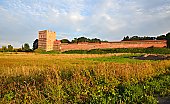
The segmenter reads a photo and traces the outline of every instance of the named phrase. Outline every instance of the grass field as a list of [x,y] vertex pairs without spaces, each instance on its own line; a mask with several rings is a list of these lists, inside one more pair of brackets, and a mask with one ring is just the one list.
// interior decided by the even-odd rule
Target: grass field
[[164,97],[170,96],[170,60],[152,61],[144,60],[131,59],[127,57],[134,56],[142,54],[99,54],[34,54],[36,53],[13,54],[7,53],[9,54],[0,53],[0,103],[4,104],[9,103],[56,103],[60,104],[64,103],[87,103],[96,104],[100,103],[105,104],[128,104],[139,103],[154,104],[158,103],[158,97]]

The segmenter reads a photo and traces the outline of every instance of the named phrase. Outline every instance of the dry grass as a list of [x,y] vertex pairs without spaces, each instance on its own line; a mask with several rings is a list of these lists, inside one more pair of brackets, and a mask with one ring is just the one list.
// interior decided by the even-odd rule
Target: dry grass
[[[93,88],[95,89],[96,81],[100,81],[101,78],[104,78],[104,82],[112,83],[112,87],[108,88],[107,90],[114,88],[117,85],[124,82],[137,83],[151,77],[161,74],[166,73],[166,69],[170,67],[170,60],[160,61],[144,61],[140,63],[124,63],[92,61],[86,60],[82,60],[82,58],[86,58],[107,57],[121,55],[123,54],[101,54],[103,55],[91,54],[86,55],[78,54],[58,54],[54,55],[34,54],[0,54],[0,84],[2,92],[1,99],[3,103],[20,103],[25,101],[31,103],[35,102],[42,103],[46,102],[47,97],[49,101],[53,101],[56,103],[66,102],[70,100],[64,89],[68,89],[76,86],[79,86],[74,89],[74,95],[79,102],[83,102],[88,97],[87,92],[83,95],[78,92],[80,91],[87,90]],[[15,92],[14,96],[10,99],[5,98],[10,91]],[[22,100],[15,101],[19,99]]]

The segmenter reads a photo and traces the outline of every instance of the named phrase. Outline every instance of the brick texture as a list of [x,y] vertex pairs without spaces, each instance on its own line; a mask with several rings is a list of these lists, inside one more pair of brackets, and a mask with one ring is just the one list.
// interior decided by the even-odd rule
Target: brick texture
[[97,49],[112,48],[140,48],[155,47],[166,47],[166,40],[155,40],[151,41],[124,41],[116,42],[100,43],[87,43],[81,44],[83,43],[73,44],[61,44],[57,47],[59,47],[61,51],[74,50],[84,50]]
[[56,39],[56,33],[52,31],[46,30],[42,31],[39,31],[39,35],[38,38],[39,36],[38,43],[38,48],[45,49],[43,50],[49,51],[53,50],[54,42]]
[[113,48],[139,48],[156,47],[165,47],[167,46],[166,41],[167,40],[147,40],[131,41],[125,41],[111,42],[95,43],[86,43],[88,42],[77,43],[71,44],[63,43],[62,44],[60,40],[56,40],[56,33],[48,30],[43,30],[45,31],[39,31],[39,33],[38,48],[39,48],[43,49],[47,51],[56,50],[62,51],[73,50],[85,50],[96,49]]

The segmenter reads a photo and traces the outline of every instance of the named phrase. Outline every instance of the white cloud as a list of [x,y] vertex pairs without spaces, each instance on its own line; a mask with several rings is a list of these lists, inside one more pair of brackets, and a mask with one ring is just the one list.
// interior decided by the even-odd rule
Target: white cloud
[[8,40],[9,41],[1,40],[0,41],[0,49],[3,45],[4,46],[8,47],[6,46],[11,45],[15,47],[16,48],[20,48],[21,46],[21,44],[24,44],[19,42]]
[[140,0],[136,1],[132,0],[87,0],[55,0],[57,1],[51,0],[28,0],[30,1],[22,0],[10,0],[6,1],[0,2],[0,25],[0,34],[6,34],[1,36],[5,40],[10,40],[19,41],[19,43],[28,42],[32,43],[37,36],[38,30],[46,29],[50,29],[57,32],[60,38],[65,37],[70,39],[84,35],[88,37],[96,37],[109,40],[119,40],[123,38],[126,34],[133,35],[137,35],[135,34],[144,35],[157,35],[163,33],[170,30],[168,23],[170,24],[170,1],[168,0],[164,1],[158,0],[157,1],[153,0],[150,1],[146,0]]
[[70,19],[74,22],[80,21],[84,19],[84,17],[78,13],[70,13],[72,14],[68,14],[70,15]]

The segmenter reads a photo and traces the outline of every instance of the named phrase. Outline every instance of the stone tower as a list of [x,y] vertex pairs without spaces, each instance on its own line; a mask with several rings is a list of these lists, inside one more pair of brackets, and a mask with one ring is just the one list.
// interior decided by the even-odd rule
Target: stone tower
[[49,51],[53,50],[54,42],[56,39],[56,32],[51,31],[47,30],[42,30],[44,31],[39,31],[39,35],[38,38],[39,36],[38,41],[38,48],[41,49],[46,50],[44,51]]

